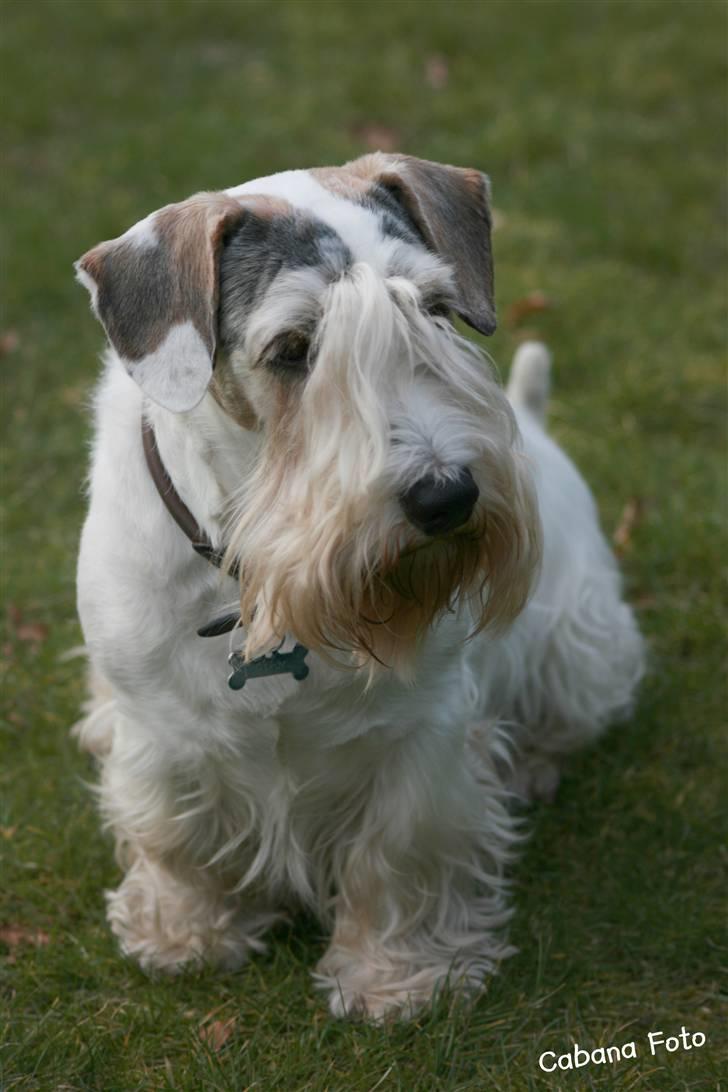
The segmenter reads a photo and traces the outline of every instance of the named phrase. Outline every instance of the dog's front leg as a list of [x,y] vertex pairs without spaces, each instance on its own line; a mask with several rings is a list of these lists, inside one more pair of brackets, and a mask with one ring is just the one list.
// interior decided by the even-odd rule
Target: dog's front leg
[[478,990],[486,974],[494,970],[498,961],[511,952],[499,931],[508,917],[503,888],[503,869],[517,835],[504,803],[503,787],[488,754],[474,754],[464,740],[424,731],[388,749],[372,782],[365,808],[358,813],[357,822],[342,829],[332,868],[336,890],[334,927],[330,945],[316,970],[319,984],[326,990],[333,1015],[361,1015],[378,1022],[389,1015],[410,1016],[418,1007],[430,1003],[436,991],[446,986],[471,994]]
[[[262,950],[261,934],[281,915],[259,883],[239,890],[255,850],[256,805],[250,784],[265,783],[264,769],[255,765],[249,780],[235,767],[231,776],[227,764],[190,747],[182,735],[175,736],[176,747],[166,746],[164,724],[144,725],[142,714],[135,723],[121,713],[113,691],[99,671],[94,671],[87,719],[76,730],[83,746],[93,751],[100,763],[101,783],[97,792],[102,813],[116,840],[117,858],[126,875],[117,888],[106,894],[108,919],[124,953],[134,959],[146,970],[175,973],[185,967],[207,964],[230,970],[240,966],[251,952]],[[169,722],[180,728],[181,717]]]
[[252,952],[264,950],[261,935],[279,915],[259,909],[242,898],[227,894],[214,877],[193,868],[181,867],[178,861],[165,863],[135,847],[132,861],[120,886],[106,895],[108,919],[125,955],[134,959],[147,971],[161,971],[174,974],[188,967],[198,967],[205,964],[224,970],[236,970]]

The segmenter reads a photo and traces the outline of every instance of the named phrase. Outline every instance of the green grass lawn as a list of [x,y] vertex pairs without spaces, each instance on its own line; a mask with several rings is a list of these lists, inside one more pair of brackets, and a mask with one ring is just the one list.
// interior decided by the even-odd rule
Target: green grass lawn
[[[0,327],[5,620],[0,785],[0,1018],[4,1036],[0,1085],[3,1090],[339,1090],[708,1089],[728,1087],[728,1041],[721,1031],[720,967],[726,953],[726,693],[720,680],[725,648],[725,300],[726,5],[708,0],[604,2],[408,2],[15,0],[2,6],[4,311]],[[500,329],[488,347],[504,372],[520,336],[543,335],[556,356],[551,428],[592,482],[608,533],[619,525],[625,506],[641,502],[623,550],[627,587],[652,647],[652,667],[635,720],[571,763],[556,803],[530,813],[531,837],[515,875],[514,956],[470,1012],[444,1002],[412,1024],[379,1029],[330,1020],[308,977],[324,943],[316,922],[302,920],[273,934],[269,953],[236,974],[151,982],[120,957],[104,920],[102,890],[118,882],[109,840],[100,830],[88,784],[93,772],[68,735],[82,698],[82,662],[61,657],[81,639],[74,608],[74,574],[89,437],[88,402],[102,338],[70,265],[83,251],[169,201],[287,167],[342,162],[374,144],[388,144],[423,157],[482,168],[491,174],[499,224],[495,240]],[[582,1047],[637,1042],[638,1059],[548,1076],[537,1067],[541,1051],[565,1052],[575,1039]],[[704,1048],[649,1056],[647,1032],[676,1034],[683,1025],[708,1036]],[[508,309],[537,290],[551,302],[547,310]]]

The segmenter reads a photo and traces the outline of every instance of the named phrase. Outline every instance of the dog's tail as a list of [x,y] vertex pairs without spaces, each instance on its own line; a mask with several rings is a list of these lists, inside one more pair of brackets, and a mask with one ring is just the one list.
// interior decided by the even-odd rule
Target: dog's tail
[[550,387],[551,355],[548,349],[541,341],[526,341],[519,347],[512,362],[507,390],[508,396],[513,404],[527,408],[541,423],[545,422],[547,405]]

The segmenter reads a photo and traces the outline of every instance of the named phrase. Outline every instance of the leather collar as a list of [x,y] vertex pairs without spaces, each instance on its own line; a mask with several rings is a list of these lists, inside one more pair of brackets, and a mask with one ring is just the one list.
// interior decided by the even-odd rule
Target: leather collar
[[[218,568],[222,565],[225,550],[216,548],[179,495],[164,465],[157,445],[153,425],[142,416],[141,427],[143,449],[148,469],[159,494],[169,513],[190,542],[196,553]],[[228,680],[229,687],[237,691],[244,686],[248,678],[290,673],[299,682],[309,675],[309,667],[303,662],[309,650],[297,642],[292,652],[284,654],[277,650],[247,662],[239,653],[232,652],[228,659],[233,670]],[[198,629],[198,636],[205,637],[219,636],[236,629],[240,622],[240,614],[236,611],[219,616]],[[235,564],[227,571],[230,576],[237,578],[239,574],[239,567]]]
[[[190,542],[196,553],[218,568],[222,566],[225,549],[215,547],[206,532],[202,529],[192,513],[178,493],[164,465],[157,444],[153,426],[142,416],[141,429],[142,443],[147,466],[158,493],[169,513]],[[240,622],[239,612],[230,612],[217,617],[199,628],[197,632],[200,637],[213,637],[232,631]],[[233,565],[227,572],[232,578],[239,577],[239,566]]]
[[[160,496],[168,511],[181,530],[190,541],[195,552],[217,567],[221,567],[225,549],[215,547],[206,533],[201,527],[178,493],[163,463],[157,444],[153,426],[143,416],[141,426],[143,448],[148,469]],[[229,570],[231,576],[238,577],[238,570],[236,566]]]
[[[148,469],[159,494],[169,513],[190,542],[196,553],[218,568],[222,565],[224,550],[214,546],[178,493],[163,463],[157,444],[153,426],[142,415],[141,428],[143,448]],[[228,659],[233,670],[228,679],[230,689],[241,690],[248,678],[290,673],[299,682],[309,675],[309,667],[303,662],[309,650],[297,642],[292,652],[284,654],[277,650],[247,662],[239,653],[232,652]],[[198,629],[198,636],[205,637],[219,636],[235,629],[240,624],[240,614],[236,611],[219,616]],[[230,576],[237,578],[239,574],[239,567],[235,564],[227,571]]]

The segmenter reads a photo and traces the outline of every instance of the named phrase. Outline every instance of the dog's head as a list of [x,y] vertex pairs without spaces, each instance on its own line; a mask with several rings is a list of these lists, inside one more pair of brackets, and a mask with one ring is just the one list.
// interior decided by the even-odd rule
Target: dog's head
[[539,520],[510,407],[480,351],[455,331],[452,312],[483,334],[495,329],[487,179],[480,173],[401,156],[373,154],[339,168],[287,172],[224,192],[204,193],[154,213],[118,239],[95,247],[76,265],[110,340],[127,369],[150,398],[172,412],[189,412],[204,398],[214,398],[243,429],[256,430],[260,441],[257,461],[240,467],[240,489],[232,504],[228,558],[239,562],[247,656],[254,656],[289,632],[313,649],[343,649],[405,671],[419,640],[436,615],[467,597],[473,608],[476,628],[510,621],[524,605],[539,553]]

